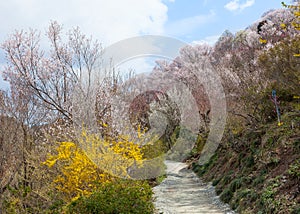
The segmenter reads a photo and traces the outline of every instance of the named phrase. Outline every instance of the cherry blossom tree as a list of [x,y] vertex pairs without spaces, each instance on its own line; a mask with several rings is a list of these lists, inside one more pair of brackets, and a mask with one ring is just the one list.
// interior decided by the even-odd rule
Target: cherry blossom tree
[[[61,25],[56,22],[52,22],[47,30],[46,35],[50,42],[50,47],[45,47],[40,33],[34,30],[24,31],[15,31],[2,45],[6,58],[6,65],[3,71],[3,76],[10,84],[10,92],[1,92],[0,101],[1,133],[0,137],[1,159],[0,173],[1,177],[0,190],[4,197],[9,195],[8,186],[13,186],[21,195],[23,190],[30,191],[30,197],[20,203],[25,210],[32,202],[25,201],[32,196],[46,204],[49,199],[46,194],[47,188],[47,173],[41,168],[40,163],[46,156],[56,140],[74,136],[74,132],[70,128],[73,117],[73,103],[75,94],[79,89],[86,98],[91,93],[95,72],[102,72],[99,68],[102,50],[101,46],[98,42],[84,36],[77,27],[67,34],[67,41],[63,40],[64,36]],[[108,71],[103,71],[103,81],[98,87],[112,87],[111,80],[115,77]],[[10,158],[5,154],[11,154]],[[54,137],[49,139],[49,135]]]
[[4,70],[4,77],[10,84],[15,86],[17,91],[29,91],[37,98],[42,101],[48,110],[57,112],[61,115],[70,120],[72,119],[72,98],[75,84],[82,83],[91,84],[91,77],[93,69],[96,69],[96,63],[100,56],[102,49],[99,43],[85,36],[76,28],[69,32],[67,42],[62,42],[62,27],[56,22],[52,22],[46,34],[50,42],[50,49],[47,53],[42,49],[40,44],[41,38],[40,33],[34,30],[24,31],[17,31],[13,34],[3,43],[2,47],[6,53],[7,64]]

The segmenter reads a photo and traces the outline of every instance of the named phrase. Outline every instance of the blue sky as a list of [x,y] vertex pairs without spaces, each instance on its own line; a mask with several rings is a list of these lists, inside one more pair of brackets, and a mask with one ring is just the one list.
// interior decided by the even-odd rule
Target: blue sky
[[[263,13],[271,9],[281,8],[281,0],[109,0],[54,0],[50,1],[32,0],[28,1],[18,0],[12,0],[8,1],[0,1],[0,44],[7,38],[7,36],[16,29],[24,29],[33,28],[42,31],[42,37],[51,20],[55,20],[62,24],[65,30],[71,29],[73,27],[79,26],[84,34],[90,35],[102,42],[104,47],[126,38],[134,36],[149,34],[168,36],[174,37],[188,43],[207,41],[206,42],[213,44],[222,33],[227,29],[233,32],[244,29],[249,25],[260,18]],[[5,63],[3,51],[0,49],[0,69]],[[0,79],[0,88],[6,87],[4,82]]]
[[235,0],[229,1],[231,0],[175,0],[174,2],[170,1],[165,1],[168,7],[168,20],[166,24],[167,28],[172,25],[171,29],[175,28],[176,24],[182,25],[186,24],[185,31],[181,32],[180,26],[174,31],[165,31],[172,36],[177,36],[184,41],[191,42],[199,40],[205,40],[212,42],[223,32],[227,29],[233,32],[244,29],[245,28],[260,18],[263,13],[271,9],[281,8],[281,0],[241,0],[239,1]]

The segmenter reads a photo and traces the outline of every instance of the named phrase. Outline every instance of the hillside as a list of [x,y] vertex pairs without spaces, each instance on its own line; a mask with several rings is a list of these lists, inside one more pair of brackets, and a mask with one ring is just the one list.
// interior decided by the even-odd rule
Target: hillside
[[[295,29],[288,30],[285,26],[290,26],[294,19],[290,12],[285,10],[273,10],[264,14],[260,20],[251,25],[245,30],[234,35],[226,31],[214,47],[215,52],[214,56],[219,60],[215,66],[226,71],[226,75],[222,76],[227,94],[228,118],[223,138],[217,150],[210,160],[205,165],[199,165],[197,159],[201,153],[203,141],[199,142],[192,152],[190,161],[192,169],[202,178],[216,187],[216,192],[224,202],[229,203],[231,207],[239,213],[300,213],[300,117],[299,98],[300,90],[299,83],[300,59],[297,54],[300,48],[300,41],[299,32]],[[273,93],[277,91],[277,100],[274,102]],[[260,41],[255,46],[253,41]],[[226,51],[220,55],[221,49]],[[256,37],[258,40],[249,40]],[[227,58],[221,56],[228,54]],[[233,47],[239,47],[235,51]],[[204,140],[207,135],[203,134]]]
[[193,163],[193,170],[206,181],[209,181],[216,186],[216,190],[222,200],[230,204],[232,208],[236,210],[240,213],[300,213],[300,185],[299,187],[300,178],[300,111],[299,111],[286,112],[282,119],[284,124],[278,127],[276,122],[265,124],[257,124],[256,129],[242,128],[235,130],[227,130],[220,146],[211,160],[206,164],[202,166]]

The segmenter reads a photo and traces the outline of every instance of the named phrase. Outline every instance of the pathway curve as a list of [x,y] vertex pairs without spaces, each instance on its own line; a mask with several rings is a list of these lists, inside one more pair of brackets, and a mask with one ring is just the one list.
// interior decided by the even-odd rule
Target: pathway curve
[[230,214],[235,212],[231,211],[228,205],[223,204],[215,194],[214,187],[209,184],[203,183],[192,170],[187,169],[187,165],[184,163],[170,161],[166,161],[167,169],[167,177],[161,184],[153,188],[154,194],[156,199],[154,203],[159,213],[168,214],[175,214],[179,213],[190,214],[194,213],[201,214]]

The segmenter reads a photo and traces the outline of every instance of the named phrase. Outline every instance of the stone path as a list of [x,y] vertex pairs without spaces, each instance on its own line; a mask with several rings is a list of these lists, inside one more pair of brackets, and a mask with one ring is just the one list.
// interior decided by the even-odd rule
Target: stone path
[[161,184],[157,186],[153,189],[156,200],[155,201],[155,205],[158,213],[169,214],[175,214],[179,213],[190,214],[194,213],[201,214],[219,214],[223,213],[230,214],[235,212],[231,211],[228,205],[223,204],[215,194],[214,187],[208,184],[203,183],[192,170],[186,169],[187,165],[183,163],[178,162],[166,161],[167,169],[167,177]]

